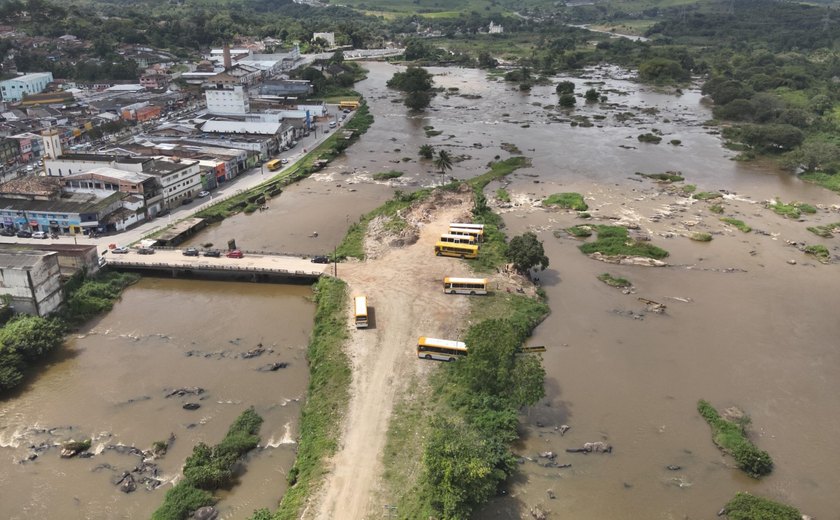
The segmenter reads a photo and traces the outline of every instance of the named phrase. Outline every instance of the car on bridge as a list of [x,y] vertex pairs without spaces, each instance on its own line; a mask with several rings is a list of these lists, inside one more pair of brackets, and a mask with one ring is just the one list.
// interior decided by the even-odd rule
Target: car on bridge
[[182,255],[187,256],[195,256],[195,257],[199,256],[199,250],[193,247],[191,247],[186,249],[182,250]]
[[146,247],[142,247],[137,249],[137,253],[141,255],[150,255],[155,253],[155,250],[152,248]]
[[312,263],[326,264],[329,263],[329,258],[326,256],[318,255],[320,256],[314,256],[311,260]]
[[215,257],[217,258],[221,256],[221,255],[220,251],[216,250],[206,250],[202,253],[204,257]]
[[128,247],[123,246],[119,247],[116,247],[110,251],[113,254],[125,254],[129,253],[130,249]]
[[32,236],[32,232],[27,230],[19,230],[15,235],[19,238],[31,238]]
[[233,250],[231,250],[227,252],[226,256],[229,258],[241,258],[245,257],[241,250],[237,249]]

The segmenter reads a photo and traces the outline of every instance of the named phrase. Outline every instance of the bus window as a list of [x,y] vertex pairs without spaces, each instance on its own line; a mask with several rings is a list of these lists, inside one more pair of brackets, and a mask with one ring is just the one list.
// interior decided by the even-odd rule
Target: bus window
[[473,259],[478,257],[478,248],[476,245],[464,244],[457,244],[442,242],[438,242],[435,246],[435,254],[438,256],[448,256]]
[[366,328],[368,327],[368,310],[365,296],[359,296],[354,298],[354,307],[355,325],[357,329]]
[[443,234],[441,237],[440,241],[443,242],[461,244],[475,244],[475,238],[469,235]]
[[426,359],[430,360],[435,359],[445,361],[453,361],[467,355],[467,348],[465,343],[457,341],[423,337],[418,338],[417,351],[418,358]]
[[479,295],[483,295],[487,294],[487,278],[464,278],[448,277],[444,279],[444,292],[448,294],[458,294]]

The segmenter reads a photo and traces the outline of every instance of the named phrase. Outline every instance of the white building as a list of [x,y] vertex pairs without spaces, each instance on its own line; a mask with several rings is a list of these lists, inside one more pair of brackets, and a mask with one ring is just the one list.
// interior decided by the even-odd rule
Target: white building
[[333,32],[314,32],[313,35],[313,41],[319,38],[327,42],[330,47],[335,47],[335,36]]
[[16,312],[40,316],[44,316],[56,310],[62,302],[62,292],[60,270],[57,252],[29,251],[1,251],[0,256],[0,295],[4,296],[14,308]]
[[491,34],[500,34],[504,32],[503,26],[494,24],[495,23],[491,21],[488,28],[488,33]]
[[4,101],[21,101],[25,95],[37,94],[45,90],[48,84],[53,81],[53,76],[51,72],[43,72],[41,73],[32,73],[23,75],[15,78],[0,82],[0,94]]
[[248,95],[243,86],[237,86],[232,89],[207,89],[205,92],[207,111],[212,114],[219,115],[238,115],[250,113],[250,107]]
[[45,158],[44,170],[46,176],[61,177],[89,171],[101,167],[110,167],[139,173],[144,171],[144,164],[150,162],[151,158],[137,158],[126,156],[91,154],[64,154],[54,158]]
[[144,173],[158,176],[164,197],[164,206],[173,207],[181,204],[183,200],[194,197],[202,189],[199,161],[162,158],[154,161],[144,169]]

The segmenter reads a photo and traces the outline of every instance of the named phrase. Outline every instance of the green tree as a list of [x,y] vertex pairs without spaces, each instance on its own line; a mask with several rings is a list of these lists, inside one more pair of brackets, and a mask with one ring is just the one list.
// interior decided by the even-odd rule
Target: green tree
[[429,91],[410,91],[405,95],[404,102],[405,106],[414,111],[421,111],[430,105],[431,97]]
[[799,148],[787,154],[784,161],[785,165],[792,170],[796,170],[800,168],[805,172],[810,172],[821,171],[832,174],[840,170],[840,146],[828,141],[814,139],[807,141]]
[[545,396],[544,380],[545,378],[545,371],[540,359],[532,355],[525,355],[516,357],[515,362],[511,376],[511,398],[517,406],[532,406]]
[[521,272],[526,272],[533,268],[538,267],[543,270],[549,266],[549,259],[545,254],[542,242],[537,237],[533,232],[527,232],[522,235],[517,236],[511,239],[506,255],[507,259]]
[[575,90],[575,85],[573,82],[565,80],[567,81],[560,81],[556,87],[556,92],[558,95],[569,94],[573,94]]
[[16,353],[27,363],[41,358],[61,344],[63,340],[64,328],[57,319],[46,318],[24,315],[19,315],[8,322],[0,331],[0,348]]
[[441,175],[441,184],[443,184],[444,177],[447,171],[453,169],[452,160],[448,152],[444,150],[440,150],[437,157],[434,161],[434,165]]
[[498,67],[498,62],[489,52],[485,51],[481,51],[478,55],[478,67],[485,69],[492,69]]
[[658,83],[666,83],[683,82],[690,79],[690,74],[679,61],[658,57],[643,62],[638,66],[639,76],[643,81]]
[[558,103],[562,108],[573,108],[576,104],[576,98],[573,94],[565,93],[560,96]]
[[585,96],[584,96],[587,103],[595,103],[599,101],[600,96],[598,91],[594,88],[590,88],[590,89],[586,91]]
[[432,159],[434,155],[434,147],[429,144],[424,144],[420,146],[418,154],[421,158],[428,159]]

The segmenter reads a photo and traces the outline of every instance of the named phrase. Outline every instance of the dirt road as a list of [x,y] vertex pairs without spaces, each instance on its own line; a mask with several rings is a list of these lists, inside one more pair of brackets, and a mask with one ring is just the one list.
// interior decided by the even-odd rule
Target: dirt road
[[[468,310],[468,297],[443,294],[442,281],[445,276],[464,276],[469,274],[468,264],[461,260],[434,256],[434,244],[450,221],[462,219],[469,211],[471,200],[464,194],[449,194],[450,200],[414,211],[408,222],[417,219],[420,235],[416,243],[402,248],[390,248],[378,258],[364,262],[339,265],[339,276],[348,283],[351,296],[366,295],[371,312],[372,328],[351,331],[351,339],[346,346],[353,370],[351,397],[338,452],[330,464],[330,472],[319,495],[315,497],[305,517],[320,520],[359,520],[378,517],[383,505],[375,502],[376,492],[381,486],[382,460],[392,408],[405,388],[405,382],[434,368],[437,363],[417,359],[415,350],[417,338],[423,335],[457,339],[463,331]],[[348,308],[348,327],[352,329],[352,317]]]

